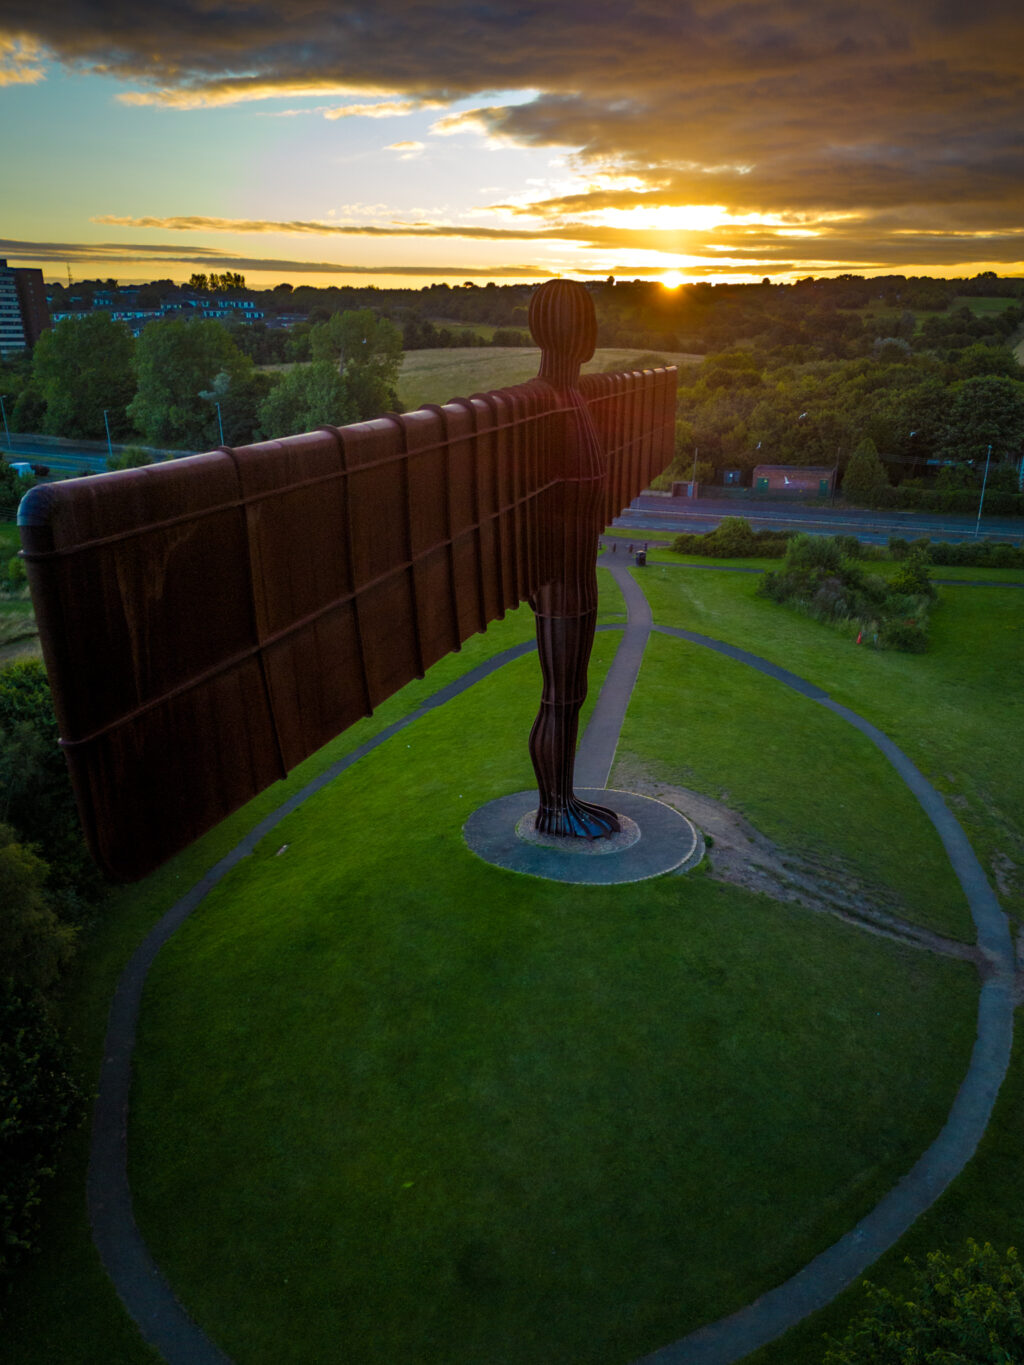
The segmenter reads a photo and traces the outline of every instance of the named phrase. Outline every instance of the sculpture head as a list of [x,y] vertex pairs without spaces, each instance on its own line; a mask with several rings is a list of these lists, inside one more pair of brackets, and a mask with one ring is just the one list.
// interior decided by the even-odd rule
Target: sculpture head
[[593,357],[597,335],[597,320],[591,296],[582,283],[566,280],[550,280],[541,285],[532,296],[529,309],[529,324],[532,335],[542,350],[542,360],[538,377],[559,388],[574,387],[578,379],[579,365]]

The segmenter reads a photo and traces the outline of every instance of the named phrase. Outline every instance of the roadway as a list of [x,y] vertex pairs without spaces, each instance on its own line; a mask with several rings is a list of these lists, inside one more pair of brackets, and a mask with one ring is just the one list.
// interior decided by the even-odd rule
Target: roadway
[[[884,544],[893,536],[909,539],[926,536],[934,540],[956,542],[975,539],[976,516],[922,512],[878,511],[785,503],[762,503],[756,500],[691,499],[642,494],[613,524],[616,528],[666,534],[701,533],[714,530],[725,517],[745,517],[755,530],[783,530],[825,535],[855,535],[861,542]],[[1024,518],[982,516],[979,538],[1024,545]]]
[[[14,432],[10,433],[10,442],[0,431],[0,454],[9,461],[27,460],[31,463],[46,465],[53,471],[95,474],[106,471],[108,451],[105,441],[81,441]],[[112,448],[116,454],[126,447],[115,443]],[[158,459],[165,453],[153,452]],[[186,452],[172,452],[179,455]]]

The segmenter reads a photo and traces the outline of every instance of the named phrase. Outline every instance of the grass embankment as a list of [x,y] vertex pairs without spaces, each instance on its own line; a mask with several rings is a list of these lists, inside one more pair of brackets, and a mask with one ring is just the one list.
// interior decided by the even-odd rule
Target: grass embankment
[[159,958],[144,1010],[131,1147],[139,1223],[186,1303],[238,1362],[344,1357],[353,1361],[626,1361],[739,1304],[798,1265],[867,1210],[937,1131],[965,1066],[973,1033],[974,981],[968,968],[898,949],[833,922],[695,877],[613,888],[565,887],[504,873],[470,855],[459,834],[469,809],[531,780],[520,740],[534,707],[525,659],[388,743],[305,806],[217,890]]
[[[792,1271],[851,1225],[934,1137],[960,1079],[974,1034],[975,979],[967,968],[897,948],[825,919],[693,876],[619,888],[567,888],[515,877],[475,861],[458,838],[466,811],[490,793],[530,784],[523,739],[538,689],[523,660],[388,742],[298,812],[218,888],[160,958],[146,998],[131,1160],[143,1230],[185,1302],[242,1363],[310,1358],[623,1361],[739,1304]],[[938,611],[932,655],[863,657],[819,627],[754,597],[749,576],[650,569],[638,572],[660,615],[778,659],[884,726],[929,771],[927,706],[944,695],[960,720],[944,736],[939,762],[981,784],[1002,780],[988,760],[1007,732],[976,749],[993,713],[967,714],[991,691],[1006,700],[1012,643],[998,635],[986,604],[1013,591],[958,589],[964,609],[947,630]],[[125,958],[159,914],[287,793],[493,649],[533,630],[522,612],[472,642],[141,886],[119,893],[93,936],[68,1016],[77,1023],[86,1075],[96,1074],[108,995]],[[18,1365],[148,1361],[97,1266],[82,1214],[83,1131],[50,1218],[49,1249],[23,1280],[7,1340]],[[656,639],[636,692],[634,729],[660,714],[668,733],[684,704],[701,717],[732,681],[720,660]],[[703,781],[755,812],[766,781],[736,740],[720,756],[682,735],[678,773],[699,760]],[[806,800],[800,729],[771,760],[780,767],[778,820],[797,826]],[[780,685],[752,675],[749,712],[788,721]],[[863,793],[862,774],[840,752],[847,727],[827,716],[840,757],[837,802]],[[1005,1146],[990,1204],[1022,1186],[1019,1149]],[[898,778],[882,771],[870,798],[898,802]],[[596,674],[610,661],[617,635],[597,635]],[[914,823],[889,835],[915,857]],[[666,736],[657,733],[644,758],[661,760]],[[810,755],[821,758],[821,736],[809,732]],[[857,822],[841,835],[859,850]]]

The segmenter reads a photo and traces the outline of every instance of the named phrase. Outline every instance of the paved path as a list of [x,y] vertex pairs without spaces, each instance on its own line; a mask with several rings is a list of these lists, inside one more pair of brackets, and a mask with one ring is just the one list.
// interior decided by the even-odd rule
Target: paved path
[[[656,627],[659,631],[724,654],[775,679],[857,727],[885,754],[935,824],[967,897],[983,957],[977,1036],[969,1068],[941,1133],[908,1174],[857,1226],[787,1281],[742,1310],[644,1358],[647,1365],[733,1365],[827,1303],[863,1273],[933,1203],[972,1156],[985,1129],[1009,1061],[1014,1005],[1014,958],[1008,923],[962,830],[937,791],[891,741],[867,721],[835,702],[819,687],[738,647],[684,629]],[[157,953],[209,891],[286,816],[343,771],[416,720],[536,646],[529,641],[506,650],[436,693],[418,708],[327,769],[258,825],[164,916],[139,947],[119,980],[111,1007],[94,1118],[87,1185],[88,1209],[94,1240],[115,1288],[145,1338],[172,1365],[231,1365],[226,1356],[191,1320],[146,1248],[134,1220],[127,1171],[127,1128],[132,1053],[145,977]],[[624,593],[629,617],[624,636],[581,743],[576,775],[580,786],[605,787],[618,737],[652,625],[648,604],[627,566],[603,560]]]
[[607,675],[578,748],[575,770],[575,784],[581,788],[605,788],[608,784],[619,736],[652,626],[650,607],[643,592],[624,564],[618,564],[606,554],[600,560],[602,567],[607,568],[622,592],[627,607],[627,622],[623,637]]

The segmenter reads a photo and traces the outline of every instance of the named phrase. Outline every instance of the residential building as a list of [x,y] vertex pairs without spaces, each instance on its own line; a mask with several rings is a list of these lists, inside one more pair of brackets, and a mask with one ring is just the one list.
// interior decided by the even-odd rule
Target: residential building
[[0,258],[0,358],[16,353],[35,343],[42,331],[51,326],[42,271],[38,269],[8,267],[6,259]]

